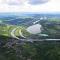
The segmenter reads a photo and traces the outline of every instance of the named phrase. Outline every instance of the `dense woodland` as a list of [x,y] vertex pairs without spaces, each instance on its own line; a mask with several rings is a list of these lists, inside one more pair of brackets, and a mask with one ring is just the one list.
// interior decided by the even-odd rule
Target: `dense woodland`
[[[40,41],[28,42],[26,41],[24,42],[20,40],[19,41],[15,39],[11,38],[5,37],[0,36],[0,60],[60,60],[60,41]],[[8,40],[9,38],[9,42]]]
[[[52,16],[48,15],[46,16],[48,17],[45,17],[46,18],[48,19],[45,19],[44,20],[44,14],[43,16],[41,15],[43,17],[42,21],[40,15],[36,15],[35,17],[31,16],[34,18],[27,17],[21,18],[17,18],[16,20],[16,16],[14,17],[12,17],[8,18],[10,17],[6,18],[0,19],[0,60],[60,60],[60,41],[56,40],[59,39],[60,39],[60,19],[60,15],[56,15],[59,16],[59,17],[55,17],[51,15]],[[40,34],[34,35],[33,35],[27,32],[26,29],[28,26],[33,25],[33,22],[38,21],[36,20],[40,20],[35,24],[41,24],[43,28],[43,31],[40,33],[45,34],[49,35],[46,37],[45,35],[45,37],[38,35]],[[22,39],[21,41],[21,35],[20,37],[21,34],[21,32],[20,32],[20,34],[19,33],[20,30],[23,34],[25,36],[31,40],[29,41],[28,42],[25,38],[24,42]],[[11,31],[15,30],[14,34],[16,36],[20,38],[19,40],[12,37],[11,32]],[[49,41],[45,39],[57,39],[53,41],[54,40]],[[15,28],[17,28],[16,31]],[[16,27],[20,27],[18,28]],[[36,38],[36,42],[35,40]],[[14,20],[11,20],[12,19]]]

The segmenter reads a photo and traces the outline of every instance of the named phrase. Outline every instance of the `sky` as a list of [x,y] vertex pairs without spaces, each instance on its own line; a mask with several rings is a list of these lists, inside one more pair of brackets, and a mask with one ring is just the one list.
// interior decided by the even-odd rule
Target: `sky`
[[0,0],[0,12],[48,12],[46,13],[51,12],[60,12],[60,0]]

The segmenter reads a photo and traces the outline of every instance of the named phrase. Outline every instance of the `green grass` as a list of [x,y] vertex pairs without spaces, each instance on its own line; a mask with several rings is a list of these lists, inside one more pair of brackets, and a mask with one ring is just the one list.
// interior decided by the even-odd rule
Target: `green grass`
[[[16,28],[18,29],[14,30],[16,31],[14,32],[15,36],[20,36],[19,32],[21,29],[22,34],[27,37],[28,36],[31,34],[26,31],[26,27],[22,26],[12,25],[6,25],[4,26],[0,26],[0,35],[11,37],[12,37],[11,34],[12,30]],[[16,27],[20,27],[18,28]]]
[[17,28],[15,32],[15,35],[18,36],[19,36],[19,30],[22,30],[19,28]]
[[54,17],[55,18],[50,18],[49,17],[48,22],[58,24],[60,23],[60,18]]

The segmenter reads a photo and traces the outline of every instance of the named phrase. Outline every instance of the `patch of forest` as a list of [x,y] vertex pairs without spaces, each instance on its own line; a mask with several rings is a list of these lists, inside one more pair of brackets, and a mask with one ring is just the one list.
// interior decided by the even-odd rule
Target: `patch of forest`
[[57,41],[39,41],[29,42],[19,41],[16,39],[11,38],[11,37],[0,36],[0,60],[60,60],[60,41],[55,40]]

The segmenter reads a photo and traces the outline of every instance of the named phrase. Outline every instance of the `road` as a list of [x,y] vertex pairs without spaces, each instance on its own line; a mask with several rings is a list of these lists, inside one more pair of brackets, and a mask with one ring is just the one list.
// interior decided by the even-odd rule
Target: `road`
[[[16,27],[18,28],[14,28],[11,32],[11,36],[14,38],[19,39],[21,38],[19,38],[15,35],[15,31],[20,27]],[[20,28],[19,33],[22,38],[26,38],[22,33],[22,32]]]
[[20,36],[24,38],[26,38],[22,33],[21,28],[19,31]]
[[11,36],[14,38],[19,39],[21,38],[18,38],[15,34],[16,29],[20,28],[18,27],[16,28],[14,28],[11,32]]

